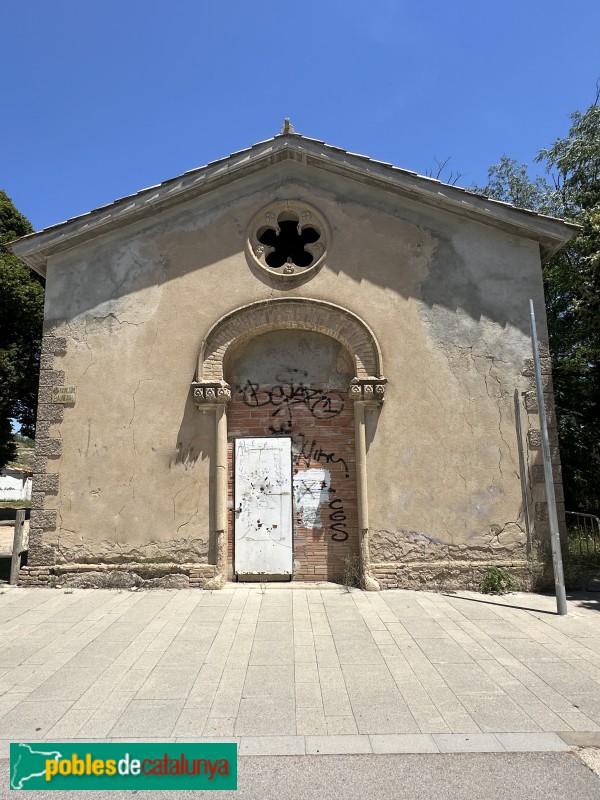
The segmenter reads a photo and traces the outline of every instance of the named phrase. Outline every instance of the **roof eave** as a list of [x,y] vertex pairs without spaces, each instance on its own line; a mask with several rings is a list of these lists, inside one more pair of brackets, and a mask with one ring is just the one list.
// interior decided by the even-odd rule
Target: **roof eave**
[[539,242],[543,262],[548,259],[578,233],[579,226],[490,199],[458,187],[327,145],[322,142],[295,134],[281,135],[126,197],[82,215],[21,238],[8,245],[12,252],[44,277],[48,257],[120,228],[133,224],[157,212],[179,204],[283,160],[295,160],[373,185],[407,198],[468,217],[484,224],[500,227]]

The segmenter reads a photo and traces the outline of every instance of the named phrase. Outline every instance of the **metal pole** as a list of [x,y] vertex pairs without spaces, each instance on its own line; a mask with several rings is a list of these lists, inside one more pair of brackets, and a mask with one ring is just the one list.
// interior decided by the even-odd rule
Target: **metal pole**
[[530,298],[530,318],[533,356],[536,380],[537,394],[546,488],[550,527],[550,537],[552,552],[557,610],[558,615],[567,615],[567,606],[564,579],[561,548],[552,468],[550,447],[539,357],[539,351],[533,302]]
[[10,571],[9,584],[16,585],[18,581],[18,576],[20,568],[20,556],[23,549],[23,537],[25,517],[25,509],[17,509],[16,514],[14,531],[13,546]]

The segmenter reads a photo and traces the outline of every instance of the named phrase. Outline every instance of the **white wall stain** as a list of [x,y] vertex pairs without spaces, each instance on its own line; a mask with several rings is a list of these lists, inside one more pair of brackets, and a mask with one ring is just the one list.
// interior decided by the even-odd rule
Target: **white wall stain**
[[331,484],[330,471],[323,469],[315,468],[295,473],[293,481],[296,513],[300,516],[302,528],[319,528],[323,525],[320,515],[321,504],[328,504],[328,490]]

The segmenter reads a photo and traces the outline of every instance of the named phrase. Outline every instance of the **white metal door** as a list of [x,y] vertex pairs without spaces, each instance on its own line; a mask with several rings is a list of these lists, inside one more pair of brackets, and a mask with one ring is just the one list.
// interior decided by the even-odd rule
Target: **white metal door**
[[236,440],[235,453],[235,571],[239,574],[260,574],[291,575],[293,570],[292,516],[292,489],[291,439],[286,437],[271,438],[246,438]]

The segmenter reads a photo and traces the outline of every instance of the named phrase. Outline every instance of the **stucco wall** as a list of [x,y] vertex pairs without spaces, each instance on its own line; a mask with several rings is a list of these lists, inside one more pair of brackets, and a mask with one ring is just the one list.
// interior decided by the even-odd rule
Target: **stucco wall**
[[[526,545],[512,392],[527,390],[530,381],[521,374],[529,352],[527,300],[533,297],[543,326],[543,297],[537,244],[327,173],[287,162],[157,216],[50,259],[46,289],[46,332],[67,342],[45,366],[54,370],[48,381],[77,387],[76,403],[48,416],[45,433],[64,442],[59,455],[51,455],[43,464],[50,474],[59,474],[58,491],[47,491],[39,501],[45,515],[41,539],[59,562],[213,562],[211,485],[214,462],[214,417],[198,412],[190,396],[200,344],[207,331],[224,314],[255,300],[284,296],[308,297],[333,302],[359,315],[372,329],[380,345],[388,384],[383,408],[368,415],[369,499],[372,559],[375,563],[460,558],[524,558]],[[244,232],[251,217],[266,203],[290,197],[312,203],[327,219],[333,233],[325,266],[304,284],[288,289],[249,268],[244,251]]]

